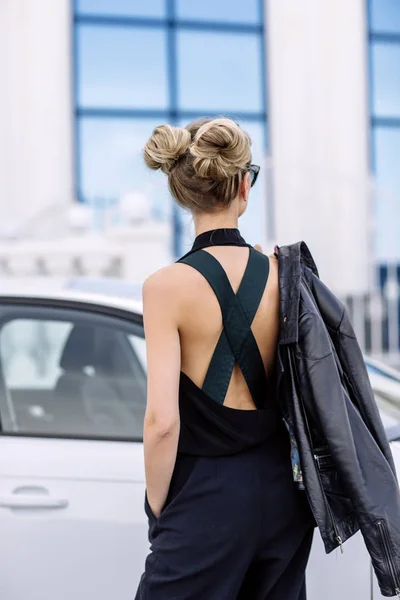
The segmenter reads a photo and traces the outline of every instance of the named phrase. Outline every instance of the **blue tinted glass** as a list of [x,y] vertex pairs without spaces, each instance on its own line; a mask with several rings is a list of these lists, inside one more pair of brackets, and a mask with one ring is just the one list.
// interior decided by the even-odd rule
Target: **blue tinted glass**
[[[265,134],[266,124],[259,122],[239,121],[240,125],[247,131],[252,140],[252,162],[259,165],[261,169],[255,185],[250,192],[248,207],[242,216],[239,221],[239,227],[242,234],[248,242],[252,244],[264,242],[267,236],[267,214],[268,216],[267,203],[269,201],[268,190],[268,174],[265,167],[266,152],[265,145]],[[185,252],[189,249],[195,236],[195,229],[192,215],[185,211],[180,211],[181,216],[183,233],[182,246],[182,251]],[[182,121],[179,126],[186,126],[188,121]],[[264,252],[271,249],[264,248]]]
[[77,0],[77,12],[84,14],[91,14],[113,16],[130,16],[163,17],[165,14],[165,0],[82,0]]
[[165,108],[167,103],[166,56],[166,34],[163,29],[133,28],[79,25],[78,30],[78,72],[79,78],[78,89],[79,103],[83,106],[95,107],[144,108]]
[[259,22],[260,18],[260,10],[261,0],[203,0],[199,1],[193,0],[177,0],[177,18],[210,21],[226,22],[255,23]]
[[400,171],[399,167],[400,145],[400,129],[378,128],[375,131],[376,189],[374,195],[375,213],[376,223],[374,228],[377,236],[376,242],[377,258],[383,260],[393,259],[398,260],[400,256]]
[[[262,123],[240,121],[240,125],[247,131],[251,138],[252,142],[252,162],[261,167],[256,183],[250,192],[248,207],[239,221],[239,227],[242,234],[248,242],[252,244],[265,242],[267,230],[267,203],[269,200],[267,192],[267,178],[268,174],[265,167],[266,158],[265,137],[265,131],[266,125]],[[263,248],[266,253],[271,249]]]
[[400,116],[400,45],[375,43],[372,46],[373,82],[373,111],[376,116],[389,116],[396,117]]
[[400,4],[399,0],[370,0],[371,4],[371,21],[370,26],[372,30],[382,32],[389,32],[393,33],[400,32]]
[[207,110],[224,112],[231,111],[263,111],[263,102],[261,68],[261,39],[259,35],[236,34],[217,32],[207,32],[181,31],[178,36],[179,105],[181,109],[199,110],[204,114]]
[[150,205],[153,218],[164,220],[168,218],[171,205],[167,188],[167,178],[163,173],[151,171],[145,166],[143,159],[143,149],[155,126],[166,120],[99,118],[81,118],[79,122],[80,134],[80,156],[81,182],[83,199],[88,202],[98,198],[113,202],[119,200],[122,196],[132,193],[133,200],[142,203],[146,208]]

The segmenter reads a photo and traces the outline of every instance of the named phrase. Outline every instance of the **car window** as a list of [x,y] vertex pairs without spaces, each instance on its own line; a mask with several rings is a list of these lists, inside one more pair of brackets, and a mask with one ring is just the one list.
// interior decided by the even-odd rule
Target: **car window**
[[146,392],[145,345],[142,327],[131,322],[86,311],[38,307],[6,307],[0,309],[0,411],[2,431],[6,433],[64,436],[72,437],[142,439]]

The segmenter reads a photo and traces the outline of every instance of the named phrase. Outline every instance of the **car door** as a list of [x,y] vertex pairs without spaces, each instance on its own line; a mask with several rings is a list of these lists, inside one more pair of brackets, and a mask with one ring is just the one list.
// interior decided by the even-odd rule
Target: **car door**
[[120,315],[109,316],[106,308],[77,306],[66,303],[32,302],[0,304],[0,414],[1,420],[0,455],[0,598],[7,600],[108,600],[112,598],[131,600],[134,596],[148,547],[146,521],[143,509],[144,475],[141,435],[145,405],[144,339],[140,323]]

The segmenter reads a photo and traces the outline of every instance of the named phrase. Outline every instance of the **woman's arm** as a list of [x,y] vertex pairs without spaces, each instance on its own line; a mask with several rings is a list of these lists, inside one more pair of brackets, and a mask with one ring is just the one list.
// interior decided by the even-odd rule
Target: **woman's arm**
[[176,459],[180,426],[179,411],[179,384],[181,357],[180,350],[180,342],[177,321],[177,299],[173,292],[171,280],[171,270],[167,268],[157,272],[146,280],[143,289],[143,309],[148,369],[147,402],[144,424],[144,448],[147,496],[151,509],[157,518],[165,504]]

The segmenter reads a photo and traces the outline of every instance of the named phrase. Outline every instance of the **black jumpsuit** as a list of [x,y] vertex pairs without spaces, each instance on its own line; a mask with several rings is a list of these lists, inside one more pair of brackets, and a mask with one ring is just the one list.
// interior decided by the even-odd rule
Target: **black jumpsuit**
[[[181,372],[179,400],[181,427],[177,458],[166,504],[158,518],[153,516],[146,496],[145,508],[149,521],[149,537],[151,548],[135,600],[305,600],[305,570],[311,545],[314,523],[304,492],[298,491],[293,481],[288,436],[279,416],[257,344],[250,328],[265,288],[269,271],[269,258],[249,247],[249,260],[239,289],[236,295],[222,266],[213,256],[201,248],[213,245],[247,245],[236,229],[219,229],[199,235],[191,251],[179,261],[196,268],[208,281],[220,302],[224,326],[201,390],[185,373]],[[239,365],[258,410],[235,410],[223,404],[235,363]]]

